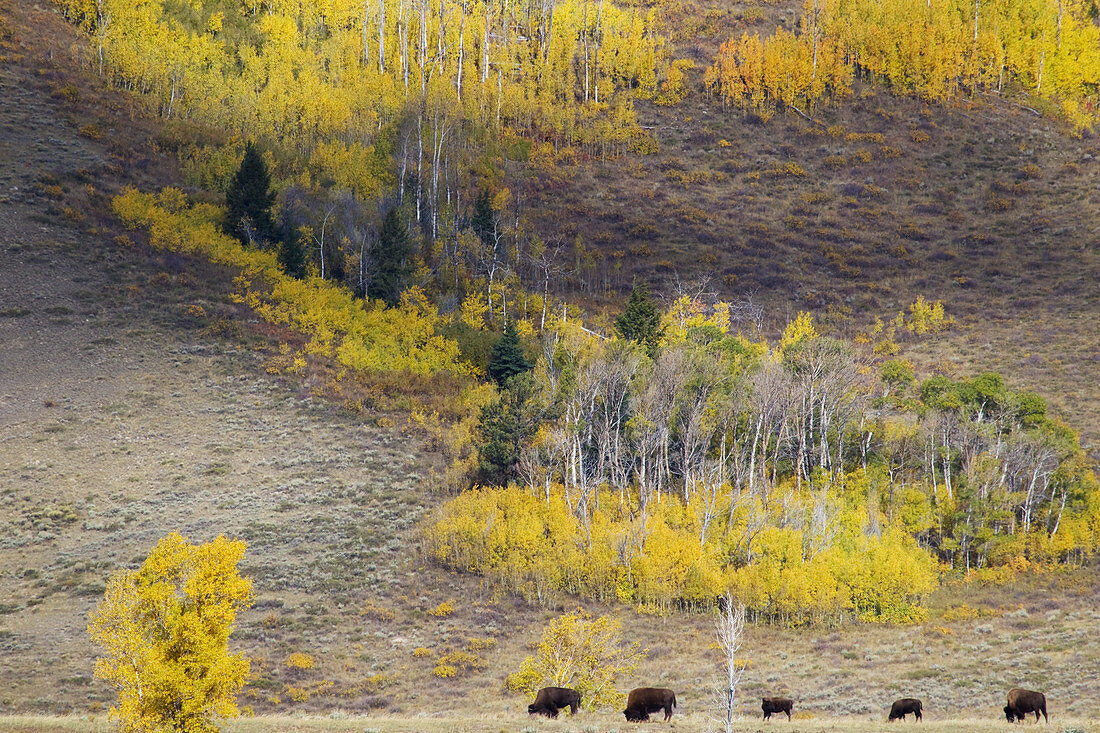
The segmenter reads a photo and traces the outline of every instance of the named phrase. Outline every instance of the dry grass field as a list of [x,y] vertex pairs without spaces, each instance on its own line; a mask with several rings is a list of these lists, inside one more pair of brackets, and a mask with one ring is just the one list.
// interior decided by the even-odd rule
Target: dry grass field
[[[655,617],[584,602],[586,610],[618,616],[626,637],[649,650],[645,663],[619,686],[660,685],[674,688],[682,705],[672,724],[629,725],[613,710],[554,721],[528,720],[523,697],[503,692],[504,677],[517,668],[547,621],[579,604],[561,596],[542,606],[497,591],[477,578],[453,576],[424,566],[418,524],[441,499],[427,487],[435,458],[389,413],[350,414],[319,396],[308,375],[290,378],[269,372],[278,337],[225,297],[232,274],[184,258],[156,256],[129,240],[102,213],[109,193],[128,180],[151,186],[173,181],[149,122],[105,97],[66,60],[73,38],[49,8],[0,0],[0,12],[15,28],[0,65],[0,417],[0,731],[102,731],[113,693],[91,675],[94,653],[84,629],[110,572],[138,563],[158,538],[175,529],[198,541],[223,533],[249,541],[244,570],[255,582],[257,603],[240,621],[232,645],[252,657],[254,678],[240,701],[258,716],[234,723],[230,731],[565,731],[704,730],[719,665],[708,615]],[[930,599],[930,620],[920,625],[797,629],[752,627],[744,648],[751,663],[741,684],[739,730],[884,730],[887,707],[897,697],[922,697],[928,714],[921,731],[1000,731],[1004,693],[1014,685],[1047,691],[1054,730],[1096,730],[1100,699],[1100,574],[1093,568],[1020,578],[1008,587],[948,586]],[[913,358],[963,371],[993,366],[1040,390],[1098,436],[1096,291],[1084,286],[1095,274],[1092,162],[1075,173],[1059,173],[1048,202],[1071,243],[1049,255],[1063,268],[1056,278],[1022,251],[1019,267],[1033,278],[1034,293],[994,318],[983,307],[988,293],[999,292],[989,309],[1009,302],[1016,274],[957,292],[972,323],[935,343],[911,345]],[[932,255],[907,267],[878,307],[896,307],[920,290],[936,296],[940,270],[929,270],[930,286],[913,279]],[[753,717],[766,694],[789,694],[796,699],[797,720],[762,723]],[[475,648],[481,662],[447,680],[432,675],[440,655]],[[804,287],[782,279],[768,300],[780,313],[807,305]],[[835,194],[825,215],[841,221],[874,204],[856,197],[855,210]],[[775,269],[804,268],[795,250],[777,249]],[[830,293],[828,266],[806,265],[805,276]],[[975,256],[1015,262],[1016,252],[985,244]],[[713,201],[741,201],[741,190],[713,188]],[[941,129],[953,118],[991,112],[935,111]],[[959,175],[953,149],[943,150],[945,171]],[[287,665],[294,653],[310,655],[313,667]],[[730,250],[722,266],[737,269],[744,257]],[[762,219],[773,204],[747,200]],[[1080,189],[1077,214],[1064,185]],[[959,207],[967,229],[976,205]],[[989,155],[1017,155],[989,142]],[[963,269],[967,253],[950,259]]]
[[[623,722],[621,716],[581,714],[574,720],[564,716],[556,721],[523,719],[515,715],[504,717],[481,713],[463,717],[442,715],[436,716],[402,717],[386,715],[349,716],[338,714],[322,717],[295,716],[291,717],[266,716],[236,721],[226,727],[226,733],[632,733],[636,731],[663,730],[696,733],[719,730],[712,721],[698,715],[676,716],[668,723],[631,724]],[[739,733],[778,731],[789,733],[831,733],[837,731],[860,733],[891,731],[905,723],[889,724],[882,720],[854,717],[823,719],[794,718],[789,722],[785,720],[764,722],[759,719],[737,717],[733,729]],[[20,717],[0,718],[0,733],[106,733],[112,729],[102,717],[81,716],[77,717]],[[974,717],[938,720],[927,715],[918,729],[922,733],[1000,733],[1021,729],[1020,725]],[[1045,729],[1071,733],[1096,730],[1100,719],[1054,719]]]

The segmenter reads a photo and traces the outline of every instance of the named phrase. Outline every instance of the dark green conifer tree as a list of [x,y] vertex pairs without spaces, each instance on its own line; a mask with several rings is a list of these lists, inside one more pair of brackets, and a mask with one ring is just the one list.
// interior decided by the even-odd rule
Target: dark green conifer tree
[[490,194],[487,189],[482,189],[475,201],[474,208],[470,223],[472,229],[486,247],[493,248],[495,244],[495,213],[492,208]]
[[513,321],[508,321],[505,326],[504,332],[492,349],[488,369],[489,374],[499,386],[503,387],[507,384],[508,380],[518,374],[531,370],[533,366],[526,358]]
[[264,246],[275,241],[275,227],[270,210],[276,196],[270,189],[270,178],[267,167],[255,145],[250,140],[246,145],[245,153],[240,166],[226,195],[226,213],[225,231],[245,244],[257,244]]
[[485,406],[481,411],[478,429],[479,482],[489,485],[504,485],[518,478],[518,464],[524,448],[529,441],[537,421],[531,413],[535,388],[533,377],[527,373],[519,373],[509,380],[498,401]]
[[651,299],[644,285],[636,286],[633,289],[624,311],[615,321],[615,329],[623,338],[643,345],[651,357],[655,356],[663,330],[660,326],[660,311],[655,301]]
[[305,253],[297,237],[290,233],[286,233],[281,239],[277,255],[279,263],[287,275],[301,279],[306,274],[306,258]]
[[385,217],[373,255],[373,276],[367,290],[367,297],[384,300],[390,306],[396,305],[411,273],[411,259],[413,250],[407,227],[395,206]]

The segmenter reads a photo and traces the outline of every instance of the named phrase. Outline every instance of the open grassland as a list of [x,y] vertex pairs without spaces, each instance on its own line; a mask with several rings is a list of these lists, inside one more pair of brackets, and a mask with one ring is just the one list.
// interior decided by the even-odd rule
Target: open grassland
[[[621,715],[581,713],[574,719],[565,716],[555,721],[522,717],[514,713],[502,716],[478,711],[468,715],[448,714],[405,717],[386,715],[349,716],[340,713],[324,717],[288,716],[267,716],[237,720],[225,727],[226,733],[540,733],[617,733],[651,730],[667,730],[691,733],[720,730],[712,720],[697,714],[675,715],[670,723],[652,722],[645,724],[624,723]],[[893,730],[904,723],[889,724],[885,720],[866,717],[845,717],[818,719],[796,716],[789,722],[785,720],[764,722],[757,717],[736,716],[732,728],[740,733],[778,730],[793,733],[813,733],[839,731],[870,733]],[[65,733],[69,731],[104,733],[112,729],[103,717],[43,717],[0,717],[0,733]],[[919,729],[923,733],[1001,733],[1021,729],[1003,720],[975,717],[940,719],[927,713]],[[1052,730],[1068,732],[1097,730],[1100,720],[1081,718],[1058,718],[1051,721]]]

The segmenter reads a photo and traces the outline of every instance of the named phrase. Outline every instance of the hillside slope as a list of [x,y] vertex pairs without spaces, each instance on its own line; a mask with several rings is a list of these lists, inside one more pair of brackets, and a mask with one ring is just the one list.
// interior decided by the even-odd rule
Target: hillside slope
[[[199,541],[223,532],[250,542],[244,569],[256,582],[258,601],[234,634],[234,646],[253,657],[256,677],[242,701],[258,712],[384,710],[412,715],[456,708],[459,701],[494,717],[495,728],[526,727],[525,701],[500,690],[548,619],[575,606],[573,598],[552,598],[544,608],[495,592],[477,579],[447,575],[420,564],[416,523],[437,499],[425,489],[433,457],[381,415],[351,416],[310,395],[312,384],[267,373],[274,339],[225,296],[233,274],[180,258],[155,256],[100,217],[104,193],[135,180],[145,187],[173,181],[170,169],[148,146],[157,128],[95,97],[95,86],[74,72],[64,52],[73,41],[55,13],[9,2],[0,11],[15,27],[0,72],[0,138],[0,245],[4,274],[0,286],[0,466],[5,476],[0,503],[0,712],[101,711],[112,694],[90,676],[94,652],[84,632],[87,615],[112,570],[138,562],[158,538],[174,528]],[[892,698],[912,694],[934,700],[937,710],[996,718],[1005,689],[1016,684],[1048,689],[1056,715],[1087,716],[1100,704],[1093,681],[1100,674],[1094,569],[1022,581],[1019,587],[947,589],[934,599],[932,621],[917,626],[800,630],[751,628],[745,650],[752,663],[743,682],[742,712],[755,712],[754,695],[790,692],[808,714],[878,716]],[[677,689],[686,714],[700,715],[718,668],[708,615],[653,618],[589,604],[591,612],[618,614],[627,636],[651,650],[641,670],[620,685],[665,684]],[[477,646],[484,666],[446,680],[431,674],[442,653]],[[619,714],[608,710],[582,722],[593,727],[621,723]],[[290,668],[285,662],[294,651],[315,657],[313,669]],[[1081,371],[1097,341],[1081,331]],[[1041,340],[1054,343],[1069,333],[1060,326]],[[773,310],[801,306],[776,295]],[[1085,313],[1096,304],[1082,295]],[[949,358],[929,350],[928,360]]]
[[[697,294],[760,307],[767,332],[774,333],[799,310],[808,310],[837,334],[851,336],[870,329],[876,316],[887,321],[919,296],[942,301],[960,328],[902,352],[925,369],[961,374],[1000,370],[1018,387],[1039,390],[1077,428],[1095,457],[1100,445],[1100,350],[1100,289],[1100,146],[1009,102],[985,98],[955,108],[929,104],[865,87],[850,100],[819,108],[812,123],[790,112],[762,123],[696,94],[678,108],[643,107],[641,117],[662,147],[656,155],[576,162],[561,155],[558,169],[527,188],[539,226],[571,243],[578,237],[596,255],[574,261],[573,286],[606,303],[623,302],[635,277],[649,282],[665,297]],[[751,331],[755,324],[748,318],[739,325]]]

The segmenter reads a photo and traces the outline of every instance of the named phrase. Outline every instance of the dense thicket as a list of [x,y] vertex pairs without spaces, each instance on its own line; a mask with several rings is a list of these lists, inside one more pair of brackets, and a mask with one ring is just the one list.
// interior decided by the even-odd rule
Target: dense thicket
[[929,99],[945,100],[984,91],[1005,94],[1021,92],[1050,102],[1051,108],[1080,126],[1095,124],[1100,84],[1100,29],[1096,22],[1096,4],[1090,0],[973,0],[806,0],[797,34],[782,28],[766,39],[746,34],[726,41],[706,75],[706,82],[726,103],[765,112],[776,107],[811,107],[819,98],[848,94],[853,75],[884,82],[899,92],[916,94]]
[[[505,126],[550,135],[566,142],[623,144],[624,121],[631,120],[631,96],[659,94],[663,40],[654,30],[653,13],[619,7],[606,0],[570,0],[554,3],[495,3],[482,0],[333,0],[230,2],[219,0],[171,3],[160,0],[61,0],[69,16],[93,34],[98,68],[121,86],[154,96],[163,117],[193,118],[229,131],[277,140],[314,159],[315,167],[339,178],[342,164],[373,155],[375,142],[401,155],[404,175],[410,163],[420,178],[437,185],[441,157],[470,139],[471,129],[501,131]],[[363,195],[385,181],[348,180]]]
[[892,360],[877,373],[870,358],[846,343],[817,335],[810,318],[800,315],[774,347],[728,333],[725,308],[704,309],[688,301],[665,313],[665,336],[654,358],[628,340],[600,340],[572,324],[558,323],[534,372],[541,393],[527,415],[555,415],[537,428],[517,464],[527,491],[490,489],[465,493],[446,507],[430,533],[433,554],[446,566],[491,575],[540,596],[553,588],[667,608],[678,603],[707,605],[728,589],[757,616],[802,622],[853,614],[864,618],[902,620],[920,617],[920,600],[936,583],[938,562],[957,571],[1082,558],[1100,543],[1100,490],[1074,432],[1047,414],[1041,397],[1011,391],[996,373],[958,380],[936,375],[917,384],[908,365]]

